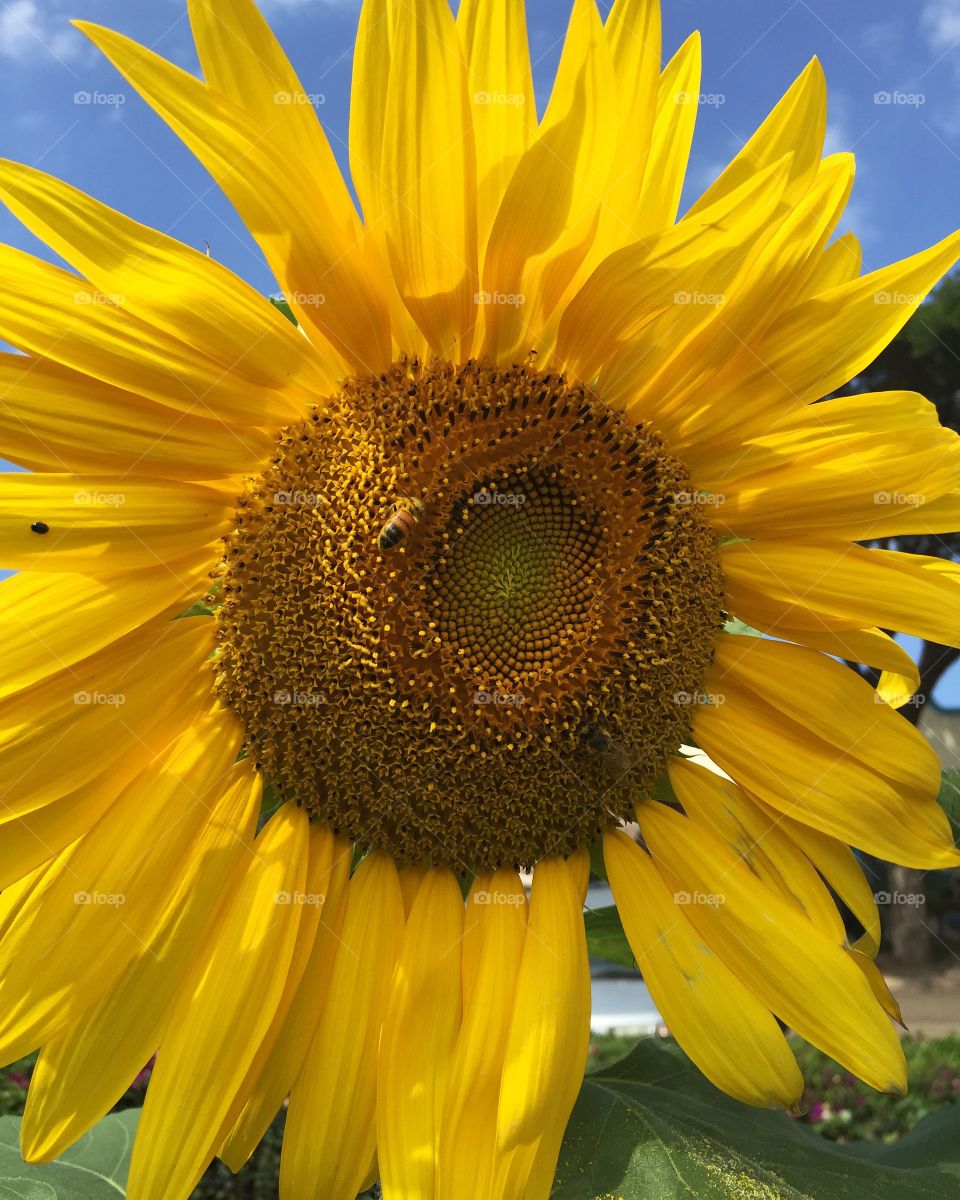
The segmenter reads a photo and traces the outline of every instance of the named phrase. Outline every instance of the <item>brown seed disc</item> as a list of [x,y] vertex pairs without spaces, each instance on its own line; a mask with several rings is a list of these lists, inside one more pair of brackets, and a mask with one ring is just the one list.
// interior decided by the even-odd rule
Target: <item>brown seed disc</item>
[[298,803],[365,847],[386,848],[402,863],[440,862],[464,870],[533,863],[545,853],[571,852],[623,817],[652,786],[670,755],[686,737],[723,617],[717,546],[686,472],[655,435],[607,409],[587,388],[522,364],[504,368],[402,362],[377,379],[354,380],[302,422],[281,432],[273,460],[241,497],[217,592],[220,648],[216,662],[218,695],[240,715],[256,762],[283,798]]

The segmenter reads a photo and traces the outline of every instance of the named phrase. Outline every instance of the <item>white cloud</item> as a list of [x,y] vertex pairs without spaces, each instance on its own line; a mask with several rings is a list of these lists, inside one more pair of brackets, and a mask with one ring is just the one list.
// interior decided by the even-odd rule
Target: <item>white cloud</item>
[[38,0],[4,0],[0,5],[0,56],[15,61],[46,55],[62,61],[76,57],[82,46],[82,40],[64,17],[53,17],[42,9]]
[[851,106],[847,94],[833,88],[829,97],[829,113],[825,136],[824,154],[830,154],[850,150],[856,139],[851,130],[850,110]]
[[934,50],[942,52],[947,51],[960,44],[960,0],[927,0],[921,15],[921,23],[930,44]]
[[824,153],[828,155],[849,150],[851,145],[851,138],[843,122],[836,120],[830,120],[827,125],[825,134]]

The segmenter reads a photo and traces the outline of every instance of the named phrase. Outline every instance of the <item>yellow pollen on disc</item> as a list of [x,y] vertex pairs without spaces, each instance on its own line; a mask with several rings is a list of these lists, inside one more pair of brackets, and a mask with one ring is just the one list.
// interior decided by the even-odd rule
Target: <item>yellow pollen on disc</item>
[[629,813],[637,797],[649,792],[671,753],[690,734],[692,696],[698,696],[724,616],[717,546],[688,475],[653,433],[610,411],[584,386],[522,364],[499,368],[471,361],[461,366],[403,361],[379,377],[355,380],[278,437],[274,458],[241,496],[216,587],[219,649],[215,662],[218,694],[243,721],[251,755],[281,798],[302,806],[363,846],[386,849],[402,863],[443,863],[461,871],[532,864],[545,853],[573,852]]

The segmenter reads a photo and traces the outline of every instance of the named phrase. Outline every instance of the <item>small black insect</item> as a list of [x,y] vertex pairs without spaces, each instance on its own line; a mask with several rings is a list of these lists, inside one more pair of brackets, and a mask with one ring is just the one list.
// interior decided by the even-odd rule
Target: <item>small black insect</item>
[[39,535],[44,535],[48,533],[50,528],[46,522],[40,521],[34,521],[30,527],[31,531]]

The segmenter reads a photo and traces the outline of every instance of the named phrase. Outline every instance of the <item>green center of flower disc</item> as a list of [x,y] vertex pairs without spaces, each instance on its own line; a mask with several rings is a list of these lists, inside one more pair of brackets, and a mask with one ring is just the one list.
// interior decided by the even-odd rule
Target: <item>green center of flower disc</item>
[[272,463],[248,484],[226,545],[218,596],[218,693],[243,721],[252,757],[282,798],[297,803],[361,845],[389,850],[401,863],[443,863],[461,871],[533,863],[544,854],[574,851],[626,816],[691,730],[690,695],[698,695],[724,615],[716,540],[696,503],[689,478],[656,436],[608,410],[587,388],[523,365],[500,369],[473,362],[458,367],[403,362],[377,378],[352,381],[300,423],[281,431]]

